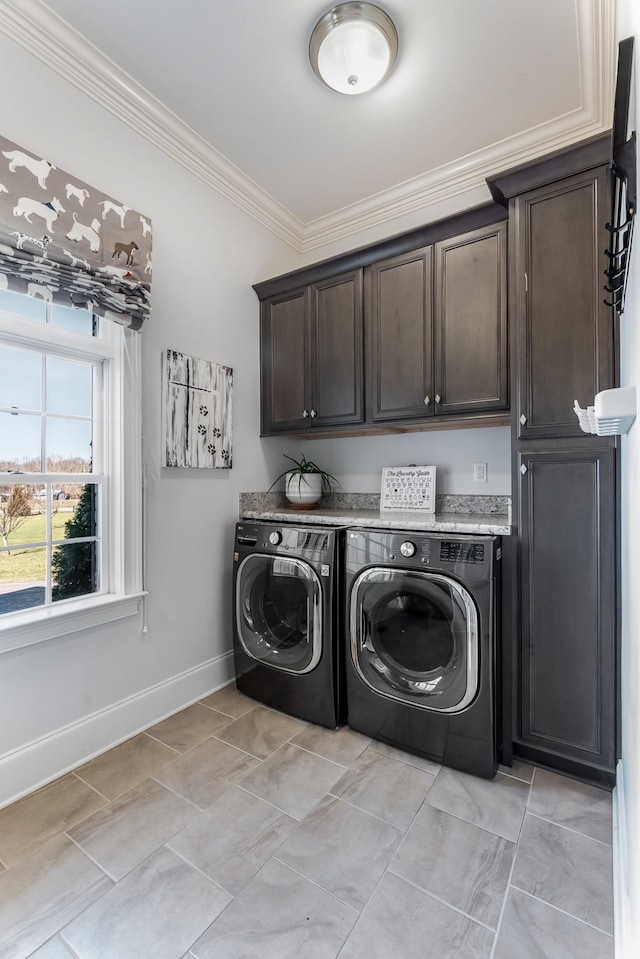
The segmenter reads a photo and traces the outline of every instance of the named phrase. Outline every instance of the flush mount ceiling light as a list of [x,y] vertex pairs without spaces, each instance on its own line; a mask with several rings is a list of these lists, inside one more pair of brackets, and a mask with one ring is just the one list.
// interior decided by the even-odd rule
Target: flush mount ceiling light
[[379,84],[391,71],[396,59],[398,48],[398,36],[393,22],[385,12],[371,3],[347,2],[334,7],[317,22],[310,39],[309,54],[311,64],[316,74],[326,85],[340,93],[351,95],[367,92]]

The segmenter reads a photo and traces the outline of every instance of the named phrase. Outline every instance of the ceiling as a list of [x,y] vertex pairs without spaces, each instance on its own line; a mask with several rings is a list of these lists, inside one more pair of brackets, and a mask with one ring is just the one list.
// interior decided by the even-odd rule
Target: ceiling
[[230,3],[195,0],[161,4],[156,0],[109,0],[108,4],[75,0],[4,0],[0,28],[176,157],[302,252],[411,210],[420,210],[449,195],[479,188],[487,175],[603,131],[610,124],[615,57],[614,0],[379,0],[396,24],[400,46],[396,68],[385,84],[363,97],[346,97],[325,88],[312,71],[306,51],[314,23],[332,5],[321,0],[234,0]]

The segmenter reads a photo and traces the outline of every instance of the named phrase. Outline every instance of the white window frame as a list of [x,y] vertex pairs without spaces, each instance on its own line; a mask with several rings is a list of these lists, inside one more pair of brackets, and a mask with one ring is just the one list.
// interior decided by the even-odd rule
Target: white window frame
[[[4,345],[40,349],[81,360],[103,359],[102,396],[104,434],[102,446],[104,461],[100,471],[109,479],[104,485],[100,534],[104,542],[105,568],[100,571],[101,592],[70,600],[48,606],[2,614],[0,618],[0,654],[74,632],[136,615],[145,594],[142,581],[143,558],[142,511],[141,353],[140,336],[112,321],[101,319],[101,336],[94,337],[0,311],[0,340]],[[8,476],[0,473],[0,483],[44,482],[45,474],[30,474]],[[55,480],[66,483],[78,482],[78,474],[58,475]]]

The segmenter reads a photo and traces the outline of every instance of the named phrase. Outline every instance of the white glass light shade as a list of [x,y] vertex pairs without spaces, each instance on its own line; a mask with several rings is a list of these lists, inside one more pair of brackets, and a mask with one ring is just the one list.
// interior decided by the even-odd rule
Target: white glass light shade
[[342,4],[334,8],[319,21],[312,34],[310,44],[310,59],[314,70],[323,82],[336,91],[349,95],[362,93],[372,89],[390,72],[397,54],[397,34],[390,18],[379,8],[371,4],[353,2]]

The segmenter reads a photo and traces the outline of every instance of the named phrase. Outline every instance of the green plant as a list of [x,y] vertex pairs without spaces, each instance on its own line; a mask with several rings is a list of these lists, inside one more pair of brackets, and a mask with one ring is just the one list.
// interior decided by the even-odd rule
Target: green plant
[[[97,583],[96,554],[96,542],[71,542],[55,548],[53,553],[51,565],[54,581],[52,596],[54,601],[88,594],[95,591]],[[88,483],[84,486],[73,515],[65,522],[64,537],[71,540],[96,535],[96,486]]]
[[285,454],[282,455],[294,465],[295,469],[289,468],[283,471],[274,481],[269,489],[269,491],[283,478],[292,472],[293,476],[289,482],[289,486],[296,475],[298,479],[298,491],[300,491],[302,482],[310,485],[305,478],[305,474],[315,474],[320,476],[323,493],[331,492],[332,484],[339,486],[339,481],[331,474],[323,470],[312,461],[307,459],[302,453],[299,461]]

